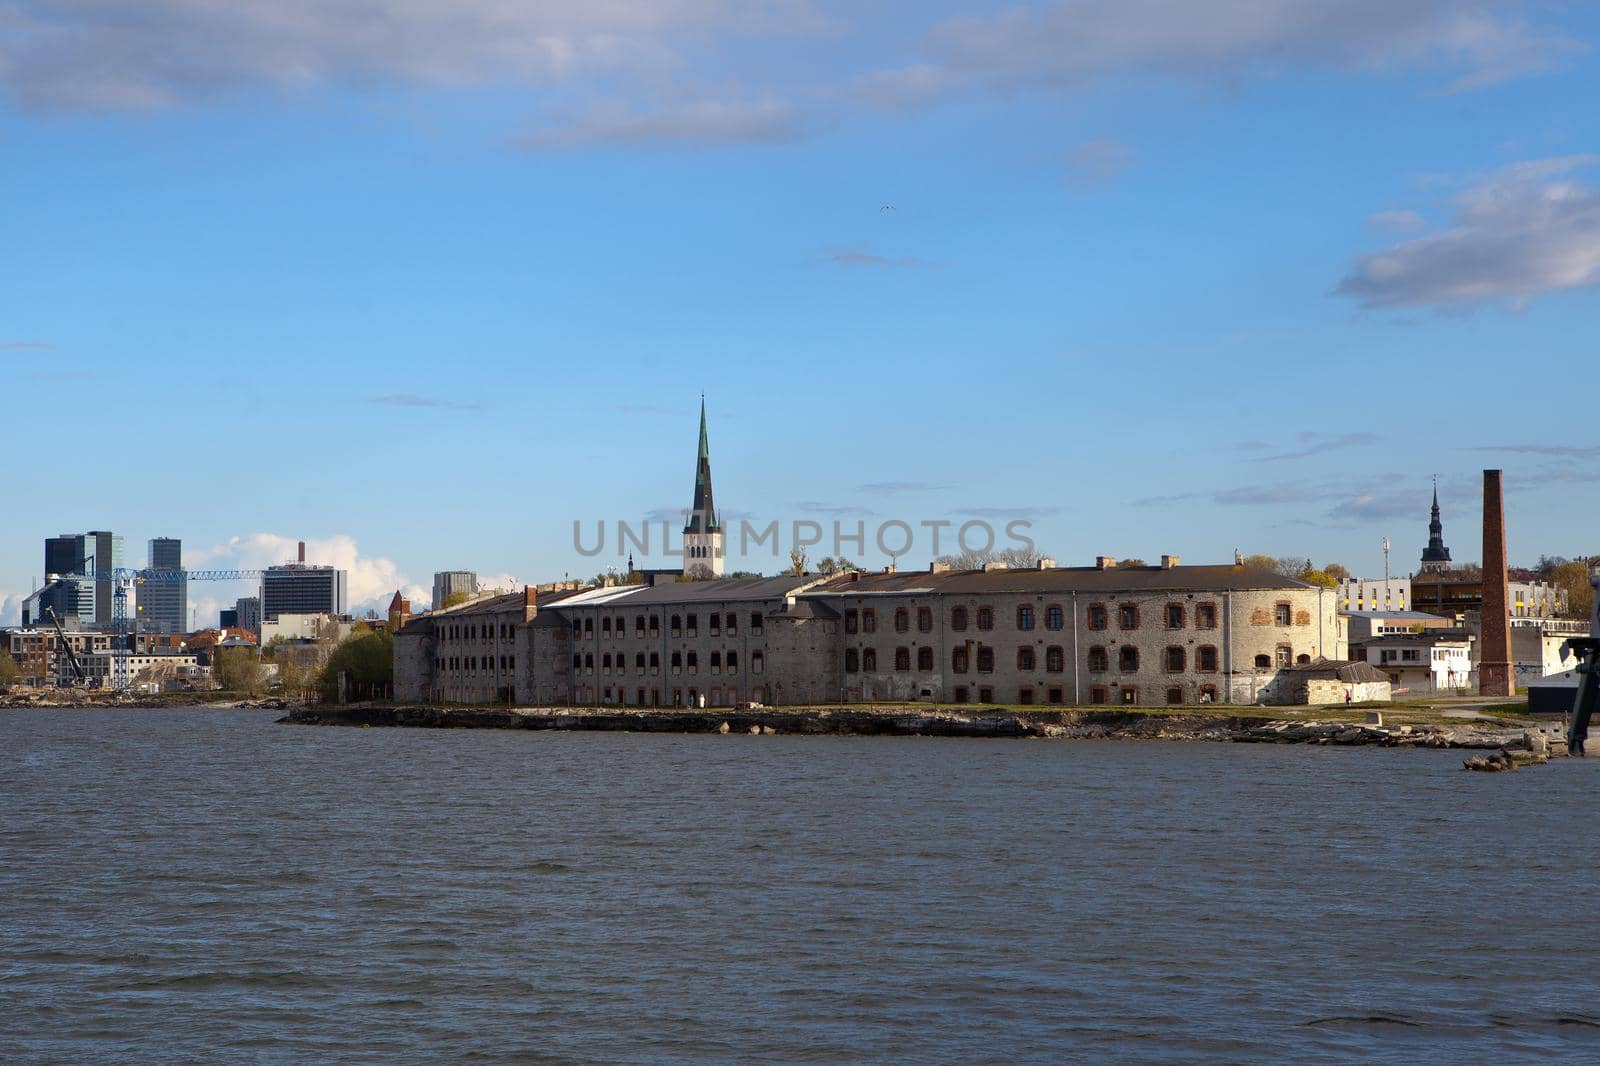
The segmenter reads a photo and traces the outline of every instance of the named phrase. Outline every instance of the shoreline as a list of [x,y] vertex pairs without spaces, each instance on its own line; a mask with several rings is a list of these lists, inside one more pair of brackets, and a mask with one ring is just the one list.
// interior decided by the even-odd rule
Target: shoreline
[[850,707],[705,709],[675,708],[485,708],[409,705],[355,704],[293,708],[277,723],[313,726],[486,729],[713,734],[836,736],[908,736],[1034,739],[1122,739],[1491,750],[1530,745],[1529,733],[1542,733],[1553,749],[1565,726],[1553,723],[1508,724],[1464,721],[1457,725],[1373,725],[1330,719],[1286,719],[1263,715],[1225,715],[1109,710],[973,711],[903,707],[879,708]]

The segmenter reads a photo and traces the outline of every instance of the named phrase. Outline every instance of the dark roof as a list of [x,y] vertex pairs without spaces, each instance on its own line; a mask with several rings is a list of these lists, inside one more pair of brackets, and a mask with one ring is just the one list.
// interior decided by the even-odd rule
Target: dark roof
[[1323,677],[1351,683],[1374,682],[1386,682],[1390,680],[1388,676],[1365,661],[1357,661],[1317,659],[1309,663],[1291,665],[1279,668],[1280,673],[1303,675],[1308,678]]
[[1406,645],[1421,643],[1430,644],[1445,642],[1467,642],[1472,637],[1465,629],[1432,629],[1414,633],[1396,634],[1386,634],[1359,642],[1359,646],[1363,648]]
[[1373,618],[1382,618],[1417,621],[1422,622],[1433,622],[1448,621],[1442,616],[1421,611],[1403,610],[1346,610],[1339,613],[1354,617]]
[[839,618],[839,613],[818,599],[801,596],[791,605],[787,605],[781,609],[770,612],[768,616],[777,619],[787,618],[792,619],[812,619],[835,620]]
[[570,604],[571,608],[592,607],[602,610],[619,609],[626,610],[640,605],[686,603],[711,603],[727,601],[755,601],[783,599],[816,577],[789,576],[770,578],[727,578],[699,581],[669,581],[654,586],[620,587],[609,591],[617,594],[587,602]]
[[981,571],[909,572],[841,575],[803,595],[911,594],[918,592],[948,594],[1039,593],[1082,593],[1093,594],[1196,591],[1213,592],[1253,590],[1304,590],[1318,587],[1293,578],[1233,565],[1158,567],[1088,567]]

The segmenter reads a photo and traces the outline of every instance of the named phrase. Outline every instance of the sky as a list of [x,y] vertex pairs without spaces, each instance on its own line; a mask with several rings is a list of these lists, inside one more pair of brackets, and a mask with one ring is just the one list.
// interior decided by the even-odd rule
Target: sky
[[[0,0],[0,384],[9,454],[0,505],[0,623],[41,579],[45,537],[95,528],[123,533],[136,566],[150,536],[182,537],[189,567],[255,567],[288,560],[303,539],[311,561],[348,566],[356,605],[383,605],[397,588],[425,603],[434,570],[471,569],[504,586],[624,568],[615,523],[654,521],[648,565],[674,565],[659,536],[690,505],[701,394],[707,406],[716,498],[731,531],[729,568],[777,572],[795,531],[864,530],[856,562],[908,566],[921,566],[967,522],[1013,527],[1065,566],[1103,555],[1227,562],[1235,549],[1341,562],[1361,574],[1416,566],[1435,476],[1455,559],[1478,559],[1482,469],[1504,468],[1512,562],[1600,551],[1595,534],[1600,429],[1581,392],[1600,320],[1600,4],[1503,0],[1014,0],[1004,3],[795,0],[139,0]],[[249,585],[195,583],[189,593],[201,625]],[[783,537],[739,556],[738,529],[774,523]]]

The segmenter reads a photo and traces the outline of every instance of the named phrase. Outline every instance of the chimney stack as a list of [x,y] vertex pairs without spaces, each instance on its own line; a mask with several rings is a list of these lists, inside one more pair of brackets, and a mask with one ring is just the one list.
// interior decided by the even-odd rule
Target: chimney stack
[[1161,555],[1161,568],[1165,570],[1176,568],[1180,565],[1180,557],[1177,555]]
[[1114,557],[1104,556],[1096,556],[1095,564],[1096,568],[1100,570],[1112,569],[1116,567],[1117,561]]
[[537,614],[536,597],[536,591],[534,587],[525,585],[524,590],[524,604],[523,608],[524,622],[531,622]]
[[1038,561],[1038,570],[1048,570],[1056,568],[1056,561],[1054,558],[1042,555]]
[[1479,671],[1480,695],[1510,697],[1514,692],[1514,676],[1511,654],[1506,540],[1501,470],[1485,470],[1483,486],[1483,518],[1481,648]]
[[306,557],[304,540],[303,541],[298,542],[298,562],[304,565]]

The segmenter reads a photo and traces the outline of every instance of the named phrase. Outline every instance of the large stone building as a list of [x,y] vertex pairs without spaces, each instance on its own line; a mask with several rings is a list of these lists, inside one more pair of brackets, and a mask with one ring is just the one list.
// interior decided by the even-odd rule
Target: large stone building
[[1108,558],[1091,567],[864,573],[728,579],[583,589],[551,588],[489,598],[412,620],[396,636],[396,696],[403,700],[541,705],[718,706],[750,701],[774,704],[894,701],[1068,705],[1147,705],[1258,701],[1282,667],[1344,657],[1334,590],[1239,566],[1185,566],[1168,556],[1160,566],[1119,567]]

